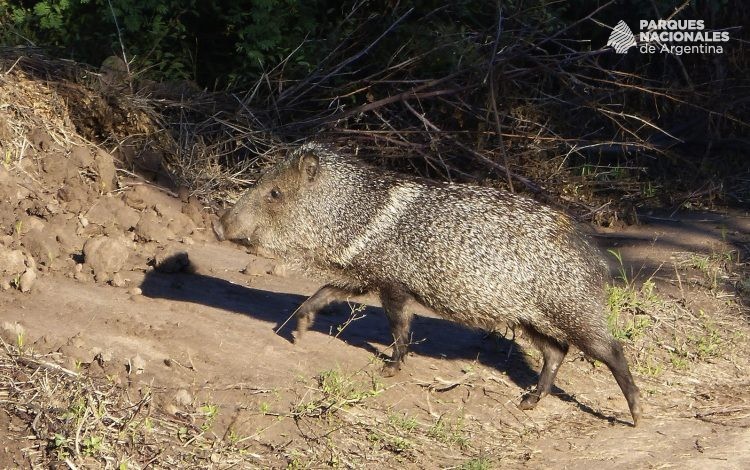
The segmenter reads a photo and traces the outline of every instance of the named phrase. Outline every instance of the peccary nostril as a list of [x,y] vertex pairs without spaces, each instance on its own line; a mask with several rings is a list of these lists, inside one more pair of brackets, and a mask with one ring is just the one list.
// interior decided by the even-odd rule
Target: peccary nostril
[[216,236],[219,241],[224,241],[225,239],[224,232],[224,228],[222,223],[221,220],[215,220],[212,225],[213,230]]

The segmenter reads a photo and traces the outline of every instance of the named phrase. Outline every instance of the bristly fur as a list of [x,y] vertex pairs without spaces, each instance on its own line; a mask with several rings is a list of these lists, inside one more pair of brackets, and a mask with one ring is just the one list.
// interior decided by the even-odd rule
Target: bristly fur
[[[437,182],[375,169],[313,142],[297,149],[264,176],[221,221],[228,238],[247,238],[312,272],[326,275],[329,290],[311,297],[305,314],[308,322],[323,303],[335,300],[336,292],[379,292],[386,308],[397,342],[412,317],[403,311],[404,299],[412,298],[446,318],[459,323],[488,330],[499,330],[505,325],[524,327],[545,355],[545,362],[537,396],[525,405],[532,406],[548,389],[570,342],[610,366],[627,397],[635,421],[640,413],[637,393],[618,343],[611,338],[605,319],[604,282],[607,268],[599,252],[568,216],[528,198],[497,189],[468,185]],[[394,361],[403,360],[404,348],[394,354]],[[278,199],[269,199],[270,190],[277,189]]]

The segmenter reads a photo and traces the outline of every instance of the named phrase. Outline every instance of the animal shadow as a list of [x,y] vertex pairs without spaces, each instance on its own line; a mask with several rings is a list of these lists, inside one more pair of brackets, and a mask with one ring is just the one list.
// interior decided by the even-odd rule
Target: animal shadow
[[[275,331],[289,341],[293,341],[292,333],[297,324],[294,318],[285,324],[288,318],[307,297],[296,294],[275,292],[239,285],[217,277],[192,272],[188,267],[184,272],[170,273],[161,272],[157,269],[147,273],[140,287],[144,296],[198,304],[246,315],[272,324]],[[475,360],[482,364],[502,371],[514,383],[522,389],[528,389],[535,385],[538,375],[514,342],[502,336],[489,334],[447,320],[415,314],[412,326],[412,342],[410,349],[412,354],[439,359],[458,359]],[[386,318],[381,308],[368,306],[357,313],[357,320],[346,323],[351,317],[351,309],[344,304],[337,304],[318,315],[310,330],[332,335],[348,344],[362,348],[373,354],[382,355],[371,343],[391,344],[392,340]],[[578,401],[561,389],[554,387],[551,393],[576,404],[580,409],[601,419],[609,419]]]

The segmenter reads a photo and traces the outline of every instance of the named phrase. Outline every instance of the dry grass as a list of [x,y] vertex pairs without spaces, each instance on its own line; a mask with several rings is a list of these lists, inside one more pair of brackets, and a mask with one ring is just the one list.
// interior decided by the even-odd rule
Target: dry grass
[[168,413],[154,404],[151,390],[144,388],[135,393],[104,379],[96,379],[84,370],[71,371],[58,365],[54,357],[38,355],[20,345],[11,346],[3,341],[0,357],[0,408],[25,424],[24,431],[16,436],[16,444],[23,447],[23,452],[33,468],[48,468],[55,463],[63,463],[69,468],[116,468],[120,469],[221,467],[228,468],[239,465],[260,464],[259,457],[243,448],[214,435],[205,424],[212,417],[205,411]]
[[[369,53],[386,42],[412,10],[407,9],[382,31],[346,39],[303,78],[290,81],[284,70],[292,55],[262,75],[248,91],[209,93],[188,84],[163,85],[131,78],[120,84],[103,81],[98,71],[67,62],[47,59],[33,49],[0,49],[0,68],[23,73],[54,84],[57,90],[73,90],[81,100],[69,100],[73,118],[83,136],[119,153],[129,170],[153,157],[174,182],[209,202],[234,200],[239,189],[253,183],[262,169],[279,158],[288,145],[315,136],[382,166],[446,180],[479,182],[530,193],[567,208],[584,219],[604,224],[632,219],[633,208],[641,204],[692,207],[743,201],[747,193],[748,169],[740,161],[742,136],[750,126],[738,95],[746,84],[744,42],[731,42],[737,53],[727,56],[728,75],[718,79],[715,63],[698,58],[649,56],[641,66],[616,61],[608,47],[579,41],[577,27],[594,24],[606,28],[597,15],[617,7],[609,1],[553,34],[543,26],[525,23],[536,12],[510,8],[496,11],[497,24],[490,30],[454,35],[421,51],[408,47],[396,48],[384,65],[368,63]],[[455,67],[434,68],[447,56],[455,57]]]

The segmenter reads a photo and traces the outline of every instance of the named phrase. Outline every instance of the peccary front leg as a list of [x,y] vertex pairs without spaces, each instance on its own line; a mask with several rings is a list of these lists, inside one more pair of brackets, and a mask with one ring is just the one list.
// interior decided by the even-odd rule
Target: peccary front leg
[[543,356],[543,366],[535,390],[526,395],[519,404],[519,408],[523,410],[528,410],[533,409],[541,398],[550,393],[551,389],[560,366],[564,358],[568,351],[568,344],[565,342],[561,342],[549,336],[543,334],[528,326],[524,326],[524,330],[529,336],[532,341],[540,350]]
[[400,370],[402,361],[404,363],[408,348],[410,328],[413,314],[406,310],[406,304],[411,298],[410,294],[401,288],[386,288],[380,290],[380,297],[383,308],[389,321],[392,336],[394,340],[394,351],[392,356],[386,363],[382,370],[382,374],[387,377],[393,376]]
[[354,296],[361,295],[363,291],[355,289],[347,289],[331,285],[326,285],[320,289],[306,300],[297,310],[296,315],[297,320],[296,339],[301,338],[313,322],[317,313],[325,307],[335,302],[342,302]]

